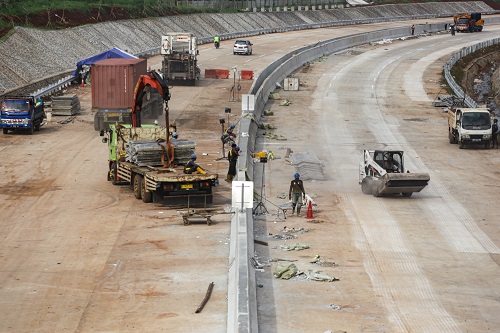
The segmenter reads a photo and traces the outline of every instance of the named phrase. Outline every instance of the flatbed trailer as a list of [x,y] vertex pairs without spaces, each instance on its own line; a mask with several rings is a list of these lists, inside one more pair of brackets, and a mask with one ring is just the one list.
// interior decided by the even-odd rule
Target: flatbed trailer
[[182,165],[171,168],[166,168],[154,163],[144,166],[138,165],[126,160],[126,146],[129,141],[146,140],[155,140],[166,136],[166,128],[153,125],[135,128],[122,125],[118,127],[111,125],[108,132],[109,138],[109,165],[108,180],[115,185],[128,185],[133,189],[135,197],[146,203],[152,202],[172,206],[205,206],[213,203],[213,187],[218,185],[218,174],[209,171],[205,174],[184,174]]

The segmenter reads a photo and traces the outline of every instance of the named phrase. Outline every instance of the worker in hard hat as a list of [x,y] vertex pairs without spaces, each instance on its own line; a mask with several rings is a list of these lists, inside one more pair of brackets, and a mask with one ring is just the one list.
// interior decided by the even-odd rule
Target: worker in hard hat
[[178,139],[178,133],[177,132],[173,132],[172,135],[171,140],[175,141],[176,140]]
[[206,170],[205,172],[196,162],[197,157],[194,153],[193,155],[192,153],[190,161],[185,165],[184,169],[184,173],[187,174],[191,174],[197,172],[201,174],[206,174]]
[[226,179],[227,182],[231,183],[237,172],[236,168],[237,164],[237,160],[239,156],[240,147],[233,143],[231,149],[228,153],[229,167]]
[[294,178],[291,182],[289,190],[289,197],[292,201],[292,216],[295,212],[296,207],[297,209],[297,216],[300,216],[300,212],[303,201],[303,198],[305,201],[305,192],[302,180],[300,180],[300,176],[299,173],[295,173]]
[[229,127],[221,137],[221,140],[223,144],[225,144],[230,143],[228,142],[234,143],[234,140],[235,134],[234,134],[232,129],[230,128]]

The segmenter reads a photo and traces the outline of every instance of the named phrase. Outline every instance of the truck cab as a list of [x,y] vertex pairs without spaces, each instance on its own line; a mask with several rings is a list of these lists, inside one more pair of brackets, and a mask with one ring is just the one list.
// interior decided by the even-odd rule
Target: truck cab
[[10,131],[21,130],[27,130],[31,134],[33,134],[34,130],[40,130],[43,120],[46,116],[45,114],[43,101],[41,99],[35,100],[34,96],[5,96],[1,103],[0,116],[1,126],[5,135]]
[[458,143],[460,149],[464,149],[465,145],[474,144],[484,145],[485,149],[490,148],[492,136],[492,127],[494,116],[487,108],[458,108],[456,109],[450,109],[448,113],[449,127],[449,141],[451,144]]

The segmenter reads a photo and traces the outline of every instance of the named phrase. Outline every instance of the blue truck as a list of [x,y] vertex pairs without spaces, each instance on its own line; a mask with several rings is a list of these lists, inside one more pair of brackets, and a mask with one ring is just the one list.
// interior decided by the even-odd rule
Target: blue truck
[[44,119],[46,116],[43,102],[40,98],[36,101],[34,96],[5,96],[1,102],[0,119],[0,125],[3,129],[3,133],[6,134],[10,131],[14,131],[21,130],[28,131],[29,134],[33,134],[35,130],[39,131]]

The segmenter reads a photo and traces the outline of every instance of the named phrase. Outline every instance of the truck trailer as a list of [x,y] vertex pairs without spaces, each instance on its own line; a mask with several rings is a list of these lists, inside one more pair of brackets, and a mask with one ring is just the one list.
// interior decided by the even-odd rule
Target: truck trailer
[[[184,174],[184,164],[166,168],[162,166],[160,157],[150,159],[147,163],[134,161],[130,155],[129,143],[138,142],[155,144],[158,139],[164,139],[167,135],[167,129],[161,126],[153,125],[143,125],[139,127],[132,127],[132,125],[110,125],[109,129],[101,132],[101,136],[107,135],[103,142],[108,143],[109,153],[109,167],[107,179],[115,185],[125,184],[131,187],[136,198],[146,203],[152,202],[159,203],[169,206],[205,206],[213,203],[213,187],[218,186],[218,174],[205,170],[207,174]],[[150,148],[147,154],[153,155]]]

